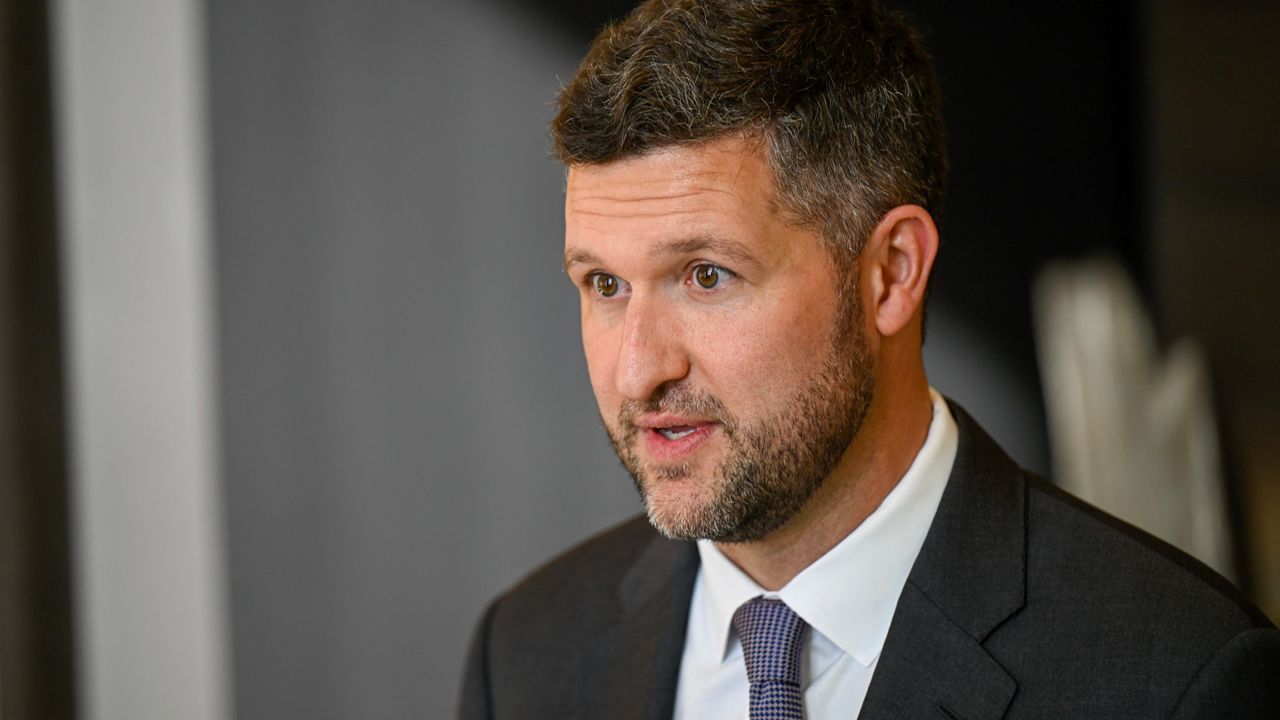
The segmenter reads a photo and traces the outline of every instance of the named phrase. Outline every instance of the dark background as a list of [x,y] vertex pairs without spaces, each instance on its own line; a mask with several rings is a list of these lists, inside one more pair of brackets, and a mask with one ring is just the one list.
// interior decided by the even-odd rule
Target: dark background
[[[577,297],[559,271],[563,171],[551,160],[545,131],[557,87],[572,71],[596,29],[631,3],[408,0],[281,2],[221,0],[204,5],[216,330],[217,382],[235,712],[240,718],[385,718],[449,716],[467,635],[484,602],[554,552],[639,510],[632,489],[600,431],[577,336]],[[1148,2],[967,5],[939,2],[894,2],[917,18],[942,76],[952,166],[926,354],[932,382],[968,407],[1026,466],[1051,470],[1028,299],[1034,276],[1049,260],[1109,253],[1134,275],[1165,340],[1191,335],[1205,345],[1215,375],[1246,587],[1274,617],[1280,615],[1280,538],[1271,519],[1280,508],[1280,391],[1275,276],[1280,267],[1273,196],[1280,187],[1280,135],[1273,130],[1280,52],[1268,32],[1280,19],[1272,3]],[[69,718],[75,696],[68,484],[64,463],[57,225],[47,46],[35,39],[48,19],[22,3],[0,3],[3,42],[0,178],[0,455],[4,652],[0,716]]]

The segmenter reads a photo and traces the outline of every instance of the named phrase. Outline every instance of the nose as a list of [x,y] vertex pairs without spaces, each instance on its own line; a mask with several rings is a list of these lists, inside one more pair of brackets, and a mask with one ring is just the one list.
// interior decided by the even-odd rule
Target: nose
[[671,311],[659,298],[641,296],[637,293],[629,299],[616,369],[615,382],[618,391],[629,400],[643,402],[649,400],[657,389],[664,384],[684,378],[689,373],[689,360],[684,345],[680,324]]

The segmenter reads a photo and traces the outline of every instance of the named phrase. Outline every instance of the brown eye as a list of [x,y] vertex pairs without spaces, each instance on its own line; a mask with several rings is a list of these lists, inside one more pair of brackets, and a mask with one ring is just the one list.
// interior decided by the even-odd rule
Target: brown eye
[[613,297],[618,292],[619,286],[618,280],[615,276],[599,273],[594,276],[594,285],[598,294],[603,297]]
[[721,269],[713,265],[699,265],[694,270],[694,278],[698,285],[705,289],[713,289],[721,282]]

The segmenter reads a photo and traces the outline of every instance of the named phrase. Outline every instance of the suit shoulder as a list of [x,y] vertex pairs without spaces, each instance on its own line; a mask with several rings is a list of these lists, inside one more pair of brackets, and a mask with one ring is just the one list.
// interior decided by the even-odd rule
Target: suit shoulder
[[477,717],[582,717],[582,673],[599,671],[602,648],[608,648],[630,619],[659,607],[678,615],[682,597],[685,615],[698,555],[692,543],[664,539],[640,516],[586,540],[544,564],[491,603],[477,631],[466,695],[472,706],[484,709]]
[[1270,628],[1272,624],[1239,590],[1213,570],[1169,544],[1069,494],[1037,476],[1027,474],[1028,535],[1028,592],[1038,586],[1080,609],[1125,616],[1123,620],[1163,631],[1178,627],[1182,634],[1199,634],[1205,643],[1215,646],[1247,628]]
[[643,516],[637,516],[584,540],[541,565],[515,584],[497,599],[499,619],[519,622],[549,613],[573,612],[583,607],[611,601],[623,576],[650,544],[663,540]]

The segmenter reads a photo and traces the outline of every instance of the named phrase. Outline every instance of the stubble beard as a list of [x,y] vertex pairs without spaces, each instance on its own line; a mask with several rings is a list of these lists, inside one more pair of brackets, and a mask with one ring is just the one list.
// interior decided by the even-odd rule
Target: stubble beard
[[[651,523],[661,534],[674,539],[706,539],[726,543],[750,542],[765,537],[796,515],[829,477],[858,432],[875,397],[870,353],[858,321],[857,304],[839,311],[830,355],[817,375],[770,415],[747,423],[733,416],[716,397],[679,383],[661,387],[648,402],[626,402],[620,410],[616,426],[604,423],[613,447],[636,484]],[[708,478],[696,478],[690,465],[645,465],[635,450],[640,439],[634,420],[642,412],[684,414],[717,420],[729,446],[724,460]],[[659,498],[663,483],[704,482],[696,500],[664,503]]]

